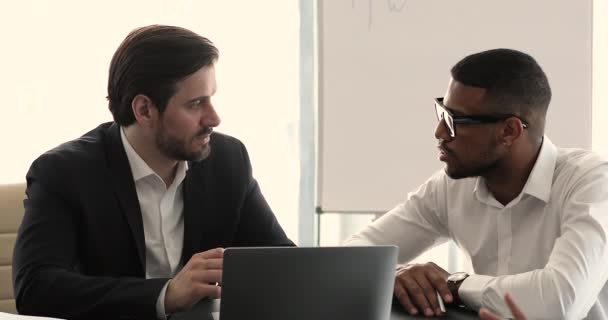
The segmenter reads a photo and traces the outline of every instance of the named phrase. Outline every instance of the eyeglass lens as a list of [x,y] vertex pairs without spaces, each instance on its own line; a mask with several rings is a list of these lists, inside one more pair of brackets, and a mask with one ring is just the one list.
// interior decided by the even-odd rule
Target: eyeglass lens
[[435,103],[435,107],[437,115],[438,121],[444,120],[445,125],[448,130],[451,137],[455,137],[455,133],[453,119],[451,115],[440,105],[437,103]]

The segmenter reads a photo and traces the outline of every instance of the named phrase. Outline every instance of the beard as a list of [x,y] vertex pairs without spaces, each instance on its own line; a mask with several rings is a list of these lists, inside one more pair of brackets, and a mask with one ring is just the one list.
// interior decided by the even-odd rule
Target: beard
[[489,173],[495,170],[499,165],[499,160],[494,160],[488,163],[484,163],[474,166],[470,166],[466,168],[455,168],[451,170],[448,165],[445,167],[445,171],[448,176],[453,179],[459,179],[472,177],[485,176]]
[[[485,176],[499,168],[501,163],[502,157],[498,149],[496,144],[491,144],[486,150],[480,154],[477,161],[469,161],[469,164],[463,166],[460,160],[461,166],[451,166],[447,163],[444,170],[449,177],[453,179],[459,179],[472,177]],[[453,158],[459,159],[453,152],[448,151]]]
[[188,149],[192,142],[204,135],[211,134],[213,128],[209,127],[205,128],[200,131],[190,139],[186,140],[177,138],[167,133],[162,125],[161,125],[155,133],[155,142],[158,149],[167,158],[179,161],[200,161],[206,159],[211,153],[210,142],[203,146],[201,150],[194,151]]

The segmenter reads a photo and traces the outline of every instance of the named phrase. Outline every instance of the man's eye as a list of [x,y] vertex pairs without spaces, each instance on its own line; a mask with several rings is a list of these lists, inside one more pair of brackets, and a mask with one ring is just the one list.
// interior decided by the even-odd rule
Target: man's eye
[[191,108],[199,108],[201,106],[202,102],[199,98],[198,100],[193,101],[190,105]]

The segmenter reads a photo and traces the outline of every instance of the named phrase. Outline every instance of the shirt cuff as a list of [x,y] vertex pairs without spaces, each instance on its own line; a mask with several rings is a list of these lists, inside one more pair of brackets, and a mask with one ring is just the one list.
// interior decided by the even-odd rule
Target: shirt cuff
[[165,298],[166,290],[170,281],[170,280],[166,282],[166,283],[160,292],[156,304],[157,319],[162,320],[166,320],[167,316],[165,312]]
[[459,297],[464,304],[468,307],[476,311],[480,309],[482,305],[482,296],[487,284],[495,277],[483,275],[469,275],[461,284],[458,290]]

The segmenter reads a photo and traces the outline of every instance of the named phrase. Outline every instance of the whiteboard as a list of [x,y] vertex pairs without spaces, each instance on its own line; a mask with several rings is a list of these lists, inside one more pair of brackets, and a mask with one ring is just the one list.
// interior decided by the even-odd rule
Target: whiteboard
[[318,111],[317,208],[318,212],[384,212],[406,199],[407,193],[421,184],[433,173],[444,166],[438,159],[434,132],[436,121],[432,99],[444,95],[450,75],[449,70],[458,61],[469,54],[493,48],[513,48],[534,56],[548,76],[554,95],[548,113],[546,133],[557,146],[591,148],[591,107],[592,9],[591,0],[457,0],[318,0]]

